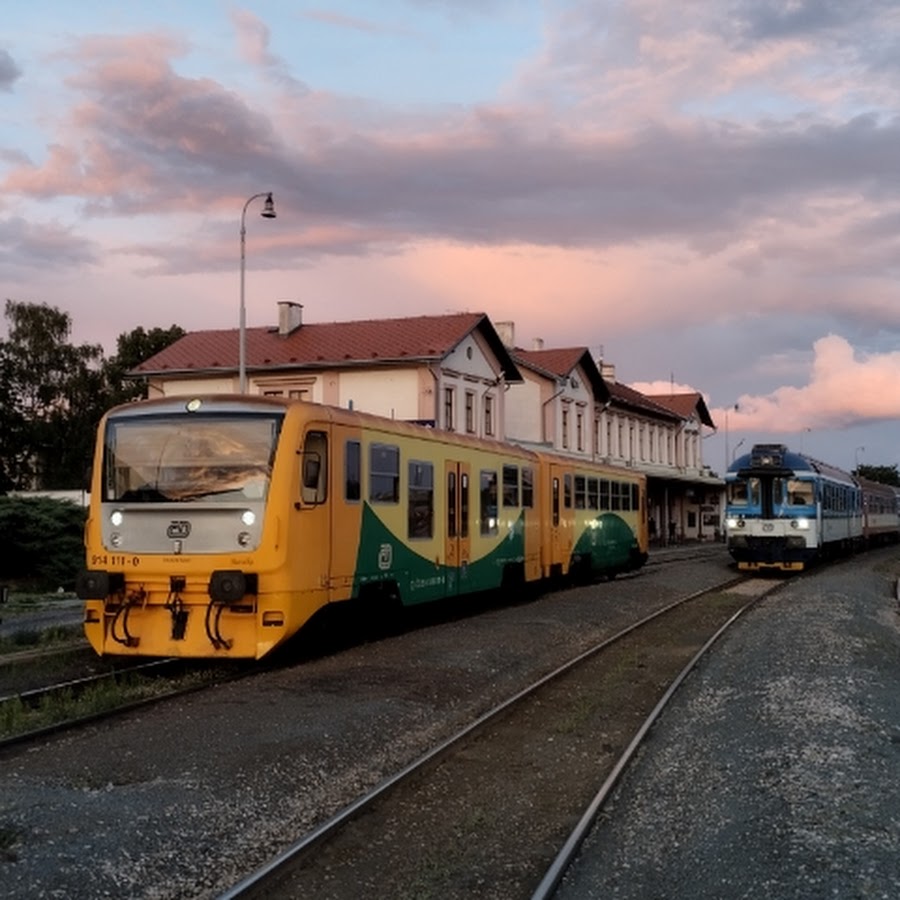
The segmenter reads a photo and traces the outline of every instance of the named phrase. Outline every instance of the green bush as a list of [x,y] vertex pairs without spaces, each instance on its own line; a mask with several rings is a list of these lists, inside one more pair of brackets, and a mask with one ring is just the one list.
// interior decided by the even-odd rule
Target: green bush
[[73,589],[77,572],[84,567],[83,533],[87,511],[72,502],[40,497],[0,497],[0,546],[4,547],[0,560],[0,583],[16,590],[49,591],[61,587],[68,591]]

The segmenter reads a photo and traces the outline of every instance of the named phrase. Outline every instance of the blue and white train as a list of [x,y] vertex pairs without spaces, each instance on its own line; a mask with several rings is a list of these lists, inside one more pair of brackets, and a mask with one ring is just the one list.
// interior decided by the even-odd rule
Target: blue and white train
[[781,444],[756,444],[751,451],[735,460],[726,474],[726,535],[729,552],[741,571],[770,569],[791,572],[801,571],[816,560],[876,544],[897,541],[900,536],[900,491],[894,487],[854,476],[838,468],[791,451]]

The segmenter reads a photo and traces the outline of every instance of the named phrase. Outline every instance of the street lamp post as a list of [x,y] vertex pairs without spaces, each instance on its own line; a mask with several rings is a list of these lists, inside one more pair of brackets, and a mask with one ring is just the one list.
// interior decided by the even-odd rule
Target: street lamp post
[[245,295],[245,259],[246,227],[245,222],[247,210],[252,201],[262,197],[266,198],[263,209],[260,216],[271,219],[276,217],[272,192],[263,192],[252,195],[244,204],[241,217],[240,242],[240,305],[239,328],[239,390],[241,394],[246,393],[246,318]]

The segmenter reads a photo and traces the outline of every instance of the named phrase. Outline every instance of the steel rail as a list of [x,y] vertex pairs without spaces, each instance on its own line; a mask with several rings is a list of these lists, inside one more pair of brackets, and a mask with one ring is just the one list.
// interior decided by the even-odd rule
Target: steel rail
[[[128,700],[112,707],[44,725],[34,729],[0,737],[0,751],[18,745],[32,742],[40,738],[122,714],[169,699],[194,693],[216,685],[236,680],[262,670],[257,669],[216,676],[215,681],[204,681],[186,686],[182,685],[157,693]],[[135,674],[149,674],[155,677],[166,677],[166,667],[177,669],[185,667],[185,659],[174,657],[147,661],[112,672],[79,678],[44,688],[39,688],[0,698],[0,704],[18,700],[35,708],[43,697],[73,689],[83,691],[95,684]]]
[[647,717],[617,762],[565,842],[532,895],[531,900],[549,900],[570,866],[601,809],[632,759],[645,740],[650,730],[668,705],[683,682],[710,650],[746,611],[779,588],[778,584],[754,598],[734,613],[703,645],[675,678],[654,708]]
[[509,708],[586,660],[672,610],[707,594],[750,580],[748,576],[742,575],[671,602],[579,654],[492,708],[400,770],[382,781],[294,843],[261,867],[218,896],[217,900],[237,900],[250,896],[268,879],[275,876],[303,853],[323,842],[393,787],[423,768],[490,721],[498,717]]

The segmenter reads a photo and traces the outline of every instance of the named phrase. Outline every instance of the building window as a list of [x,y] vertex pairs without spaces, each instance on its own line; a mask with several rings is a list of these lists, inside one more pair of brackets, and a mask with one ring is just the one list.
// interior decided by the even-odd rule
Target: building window
[[433,477],[433,465],[430,463],[411,460],[408,465],[408,535],[410,539],[417,538],[431,538],[433,533],[434,490]]
[[579,452],[584,452],[584,419],[583,412],[579,410],[576,413],[576,445]]
[[470,391],[466,391],[465,396],[465,424],[466,432],[470,434],[475,433],[475,397],[474,393]]
[[569,446],[569,439],[568,435],[569,427],[569,411],[567,407],[563,407],[561,415],[561,439],[562,447],[566,450]]
[[455,389],[447,386],[444,390],[444,428],[448,431],[455,431]]
[[484,397],[484,434],[487,436],[494,436],[494,427],[493,396],[489,394]]

